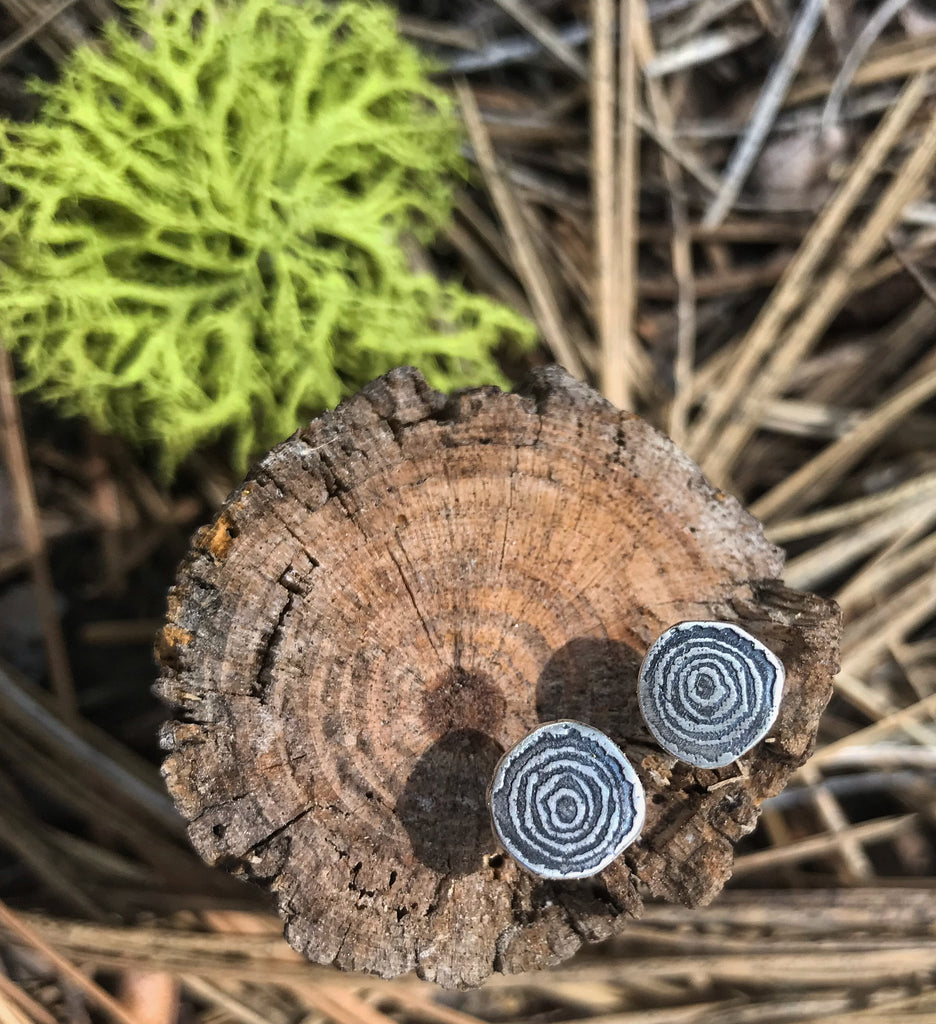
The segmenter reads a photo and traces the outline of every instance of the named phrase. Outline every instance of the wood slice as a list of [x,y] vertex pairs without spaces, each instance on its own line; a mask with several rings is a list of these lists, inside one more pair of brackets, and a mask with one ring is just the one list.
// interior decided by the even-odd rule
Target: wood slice
[[[693,906],[711,901],[731,874],[734,841],[754,828],[760,802],[778,791],[811,751],[836,668],[839,611],[833,603],[780,585],[782,555],[735,499],[715,489],[670,441],[637,417],[620,412],[557,368],[536,371],[515,394],[487,388],[444,397],[410,369],[393,371],[267,454],[210,525],[199,531],[179,571],[158,649],[162,670],[158,690],[178,716],[164,728],[165,777],[200,855],[275,892],[290,943],[313,961],[392,976],[412,970],[445,986],[476,986],[491,972],[543,968],[618,930],[641,906],[638,881],[652,894]],[[647,792],[647,818],[641,837],[603,873],[581,881],[551,882],[529,876],[497,848],[484,795],[499,756],[539,724],[567,717],[603,730],[633,762]],[[637,678],[643,654],[665,628],[690,618],[736,622],[775,651],[788,670],[782,708],[769,736],[735,764],[712,771],[683,764],[657,747],[638,713]]]

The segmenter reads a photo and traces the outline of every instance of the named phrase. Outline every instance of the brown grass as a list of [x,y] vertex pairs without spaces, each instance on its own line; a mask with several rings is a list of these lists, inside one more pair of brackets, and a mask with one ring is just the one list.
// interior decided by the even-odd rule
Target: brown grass
[[[208,452],[167,492],[120,442],[61,425],[15,393],[11,362],[0,357],[3,461],[0,502],[0,592],[25,583],[49,693],[4,661],[0,666],[0,1024],[90,1020],[368,1024],[591,1021],[601,1024],[913,1023],[936,1019],[936,388],[933,171],[936,160],[936,23],[922,23],[923,6],[893,4],[861,41],[861,15],[879,7],[709,0],[566,3],[490,0],[445,6],[428,1],[407,6],[401,29],[449,64],[478,172],[441,246],[425,257],[532,315],[544,340],[538,359],[555,359],[672,434],[718,483],[746,500],[789,554],[787,581],[838,598],[846,615],[841,675],[813,757],[739,850],[732,888],[704,911],[654,905],[618,939],[537,977],[497,977],[478,992],[443,995],[412,977],[386,983],[309,966],[282,942],[278,923],[254,894],[196,861],[157,775],[152,738],[161,713],[149,695],[149,645],[173,565],[193,527],[208,517],[234,481]],[[0,5],[0,107],[20,115],[31,109],[21,81],[37,68],[48,73],[111,12],[107,2],[7,0]]]

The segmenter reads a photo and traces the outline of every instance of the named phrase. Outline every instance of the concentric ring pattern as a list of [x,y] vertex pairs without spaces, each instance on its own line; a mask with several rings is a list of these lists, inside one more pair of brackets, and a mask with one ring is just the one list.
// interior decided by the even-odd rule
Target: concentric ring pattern
[[649,650],[640,672],[639,695],[641,710],[651,732],[665,750],[698,767],[713,768],[729,764],[766,736],[778,713],[785,676],[784,667],[771,650],[741,628],[728,622],[683,622],[665,631]]
[[595,874],[609,865],[637,836],[644,822],[645,802],[643,787],[626,757],[602,732],[575,722],[562,721],[540,726],[504,755],[497,767],[489,796],[494,829],[506,849],[521,865],[539,876],[556,879],[584,878]]

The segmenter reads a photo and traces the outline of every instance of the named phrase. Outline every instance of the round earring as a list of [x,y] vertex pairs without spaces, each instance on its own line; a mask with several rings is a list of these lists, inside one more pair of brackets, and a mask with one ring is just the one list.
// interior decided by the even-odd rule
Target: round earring
[[608,866],[639,834],[645,818],[645,795],[641,782],[623,752],[601,731],[566,719],[538,727],[502,756],[495,770],[488,797],[494,831],[509,854],[531,873],[550,879],[575,879],[593,876]]
[[785,678],[784,664],[764,644],[734,624],[722,622],[687,621],[667,629],[649,649],[639,673],[639,703],[645,721],[659,744],[669,753],[693,765],[706,768],[727,766],[765,737],[778,715]]

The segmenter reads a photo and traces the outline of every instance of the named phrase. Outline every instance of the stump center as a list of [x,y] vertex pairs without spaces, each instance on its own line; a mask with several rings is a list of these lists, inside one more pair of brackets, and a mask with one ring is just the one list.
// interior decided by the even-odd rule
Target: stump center
[[422,708],[422,720],[428,734],[438,738],[454,730],[470,729],[492,736],[497,736],[499,723],[503,721],[507,706],[505,698],[496,685],[492,677],[486,673],[455,667],[443,672],[427,686]]

